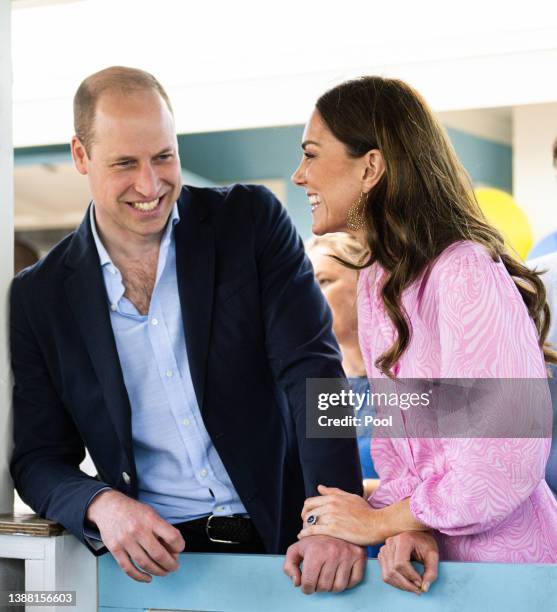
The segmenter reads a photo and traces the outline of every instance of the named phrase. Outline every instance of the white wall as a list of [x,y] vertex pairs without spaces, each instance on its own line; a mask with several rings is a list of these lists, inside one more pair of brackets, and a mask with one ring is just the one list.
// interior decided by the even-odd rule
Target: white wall
[[534,244],[549,233],[557,230],[557,174],[552,164],[552,145],[557,135],[557,103],[516,106],[513,111],[513,197],[526,212],[530,220],[534,234]]
[[437,113],[438,118],[445,127],[455,129],[475,136],[502,144],[512,146],[512,108],[508,107],[498,107],[496,108],[470,109],[466,110],[442,112]]
[[0,0],[0,171],[0,512],[10,512],[13,505],[13,486],[8,471],[8,459],[11,448],[10,405],[10,371],[8,363],[7,336],[7,294],[10,281],[13,275],[13,160],[12,137],[12,79],[10,21],[11,0]]

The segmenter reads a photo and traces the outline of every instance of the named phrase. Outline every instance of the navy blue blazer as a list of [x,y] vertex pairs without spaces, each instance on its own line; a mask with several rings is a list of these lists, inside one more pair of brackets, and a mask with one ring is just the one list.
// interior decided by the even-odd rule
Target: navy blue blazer
[[[241,498],[269,552],[282,553],[295,539],[301,524],[300,513],[305,497],[315,495],[319,482],[361,494],[361,474],[355,440],[307,439],[305,416],[305,378],[343,377],[338,347],[331,330],[331,316],[305,256],[302,243],[283,207],[266,188],[237,185],[221,189],[183,188],[178,203],[181,220],[175,227],[178,286],[189,362],[193,383],[205,426]],[[40,262],[17,276],[11,287],[10,343],[13,372],[14,448],[10,469],[17,489],[23,500],[42,516],[57,521],[83,541],[84,516],[89,498],[106,485],[136,498],[137,480],[131,437],[131,410],[116,350],[102,273],[87,214],[78,230],[63,240]],[[98,472],[97,479],[84,475],[79,468],[87,446]]]

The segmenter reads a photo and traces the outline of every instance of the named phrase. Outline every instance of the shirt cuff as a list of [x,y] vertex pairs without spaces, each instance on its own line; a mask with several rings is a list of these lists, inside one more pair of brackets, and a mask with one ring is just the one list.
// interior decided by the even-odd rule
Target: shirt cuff
[[[83,527],[83,537],[86,542],[96,551],[97,551],[105,547],[102,541],[99,530],[93,527],[88,526],[84,524]],[[87,503],[86,507],[87,509],[95,497],[103,491],[112,490],[111,487],[104,487],[93,494]]]

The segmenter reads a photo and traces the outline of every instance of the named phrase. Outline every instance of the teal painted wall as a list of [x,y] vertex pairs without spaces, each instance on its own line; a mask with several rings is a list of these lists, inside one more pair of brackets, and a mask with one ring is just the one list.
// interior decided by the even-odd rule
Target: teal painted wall
[[[289,212],[302,236],[307,239],[311,233],[311,219],[309,206],[303,190],[290,183],[290,177],[299,162],[301,154],[300,144],[304,126],[277,127],[201,134],[183,135],[179,138],[181,160],[185,167],[216,182],[246,181],[264,178],[278,178],[287,181],[287,204]],[[459,157],[475,184],[486,184],[512,193],[512,147],[455,130],[449,129],[448,134]]]
[[[287,184],[286,201],[289,212],[302,236],[307,239],[311,233],[311,219],[309,206],[304,191],[290,183],[290,177],[299,162],[301,155],[300,145],[303,129],[302,125],[183,135],[179,135],[179,147],[183,168],[217,183],[263,179],[283,179]],[[512,192],[512,147],[455,130],[448,129],[449,136],[460,159],[476,184],[485,184]],[[56,146],[19,149],[15,152],[15,164],[57,163],[70,161],[70,149],[65,144]]]
[[512,147],[456,130],[448,129],[448,134],[461,162],[467,170],[476,185],[487,185],[501,189],[512,194]]
[[287,185],[286,204],[300,234],[305,238],[311,236],[311,222],[310,209],[304,191],[290,183],[290,177],[301,157],[300,145],[304,126],[290,126],[286,127],[266,128],[179,136],[180,154],[183,166],[216,182],[248,181],[264,178],[284,179]]

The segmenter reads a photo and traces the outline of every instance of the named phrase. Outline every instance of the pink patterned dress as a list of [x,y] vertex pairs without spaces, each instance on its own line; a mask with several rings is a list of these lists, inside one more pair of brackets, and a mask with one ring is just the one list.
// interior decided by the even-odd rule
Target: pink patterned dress
[[[372,458],[382,483],[368,501],[374,508],[381,508],[409,497],[411,513],[421,522],[434,530],[443,560],[520,563],[524,562],[557,563],[557,503],[544,478],[551,440],[544,438],[374,438],[371,447]],[[502,263],[494,262],[483,246],[470,242],[458,242],[446,249],[436,261],[427,277],[415,283],[404,292],[402,302],[411,323],[412,333],[409,347],[395,367],[395,375],[400,378],[538,378],[546,376],[543,357],[537,342],[536,330],[519,293]],[[379,292],[386,273],[377,263],[360,273],[358,289],[359,338],[368,376],[373,379],[383,377],[373,363],[393,342],[396,332],[382,304]]]

